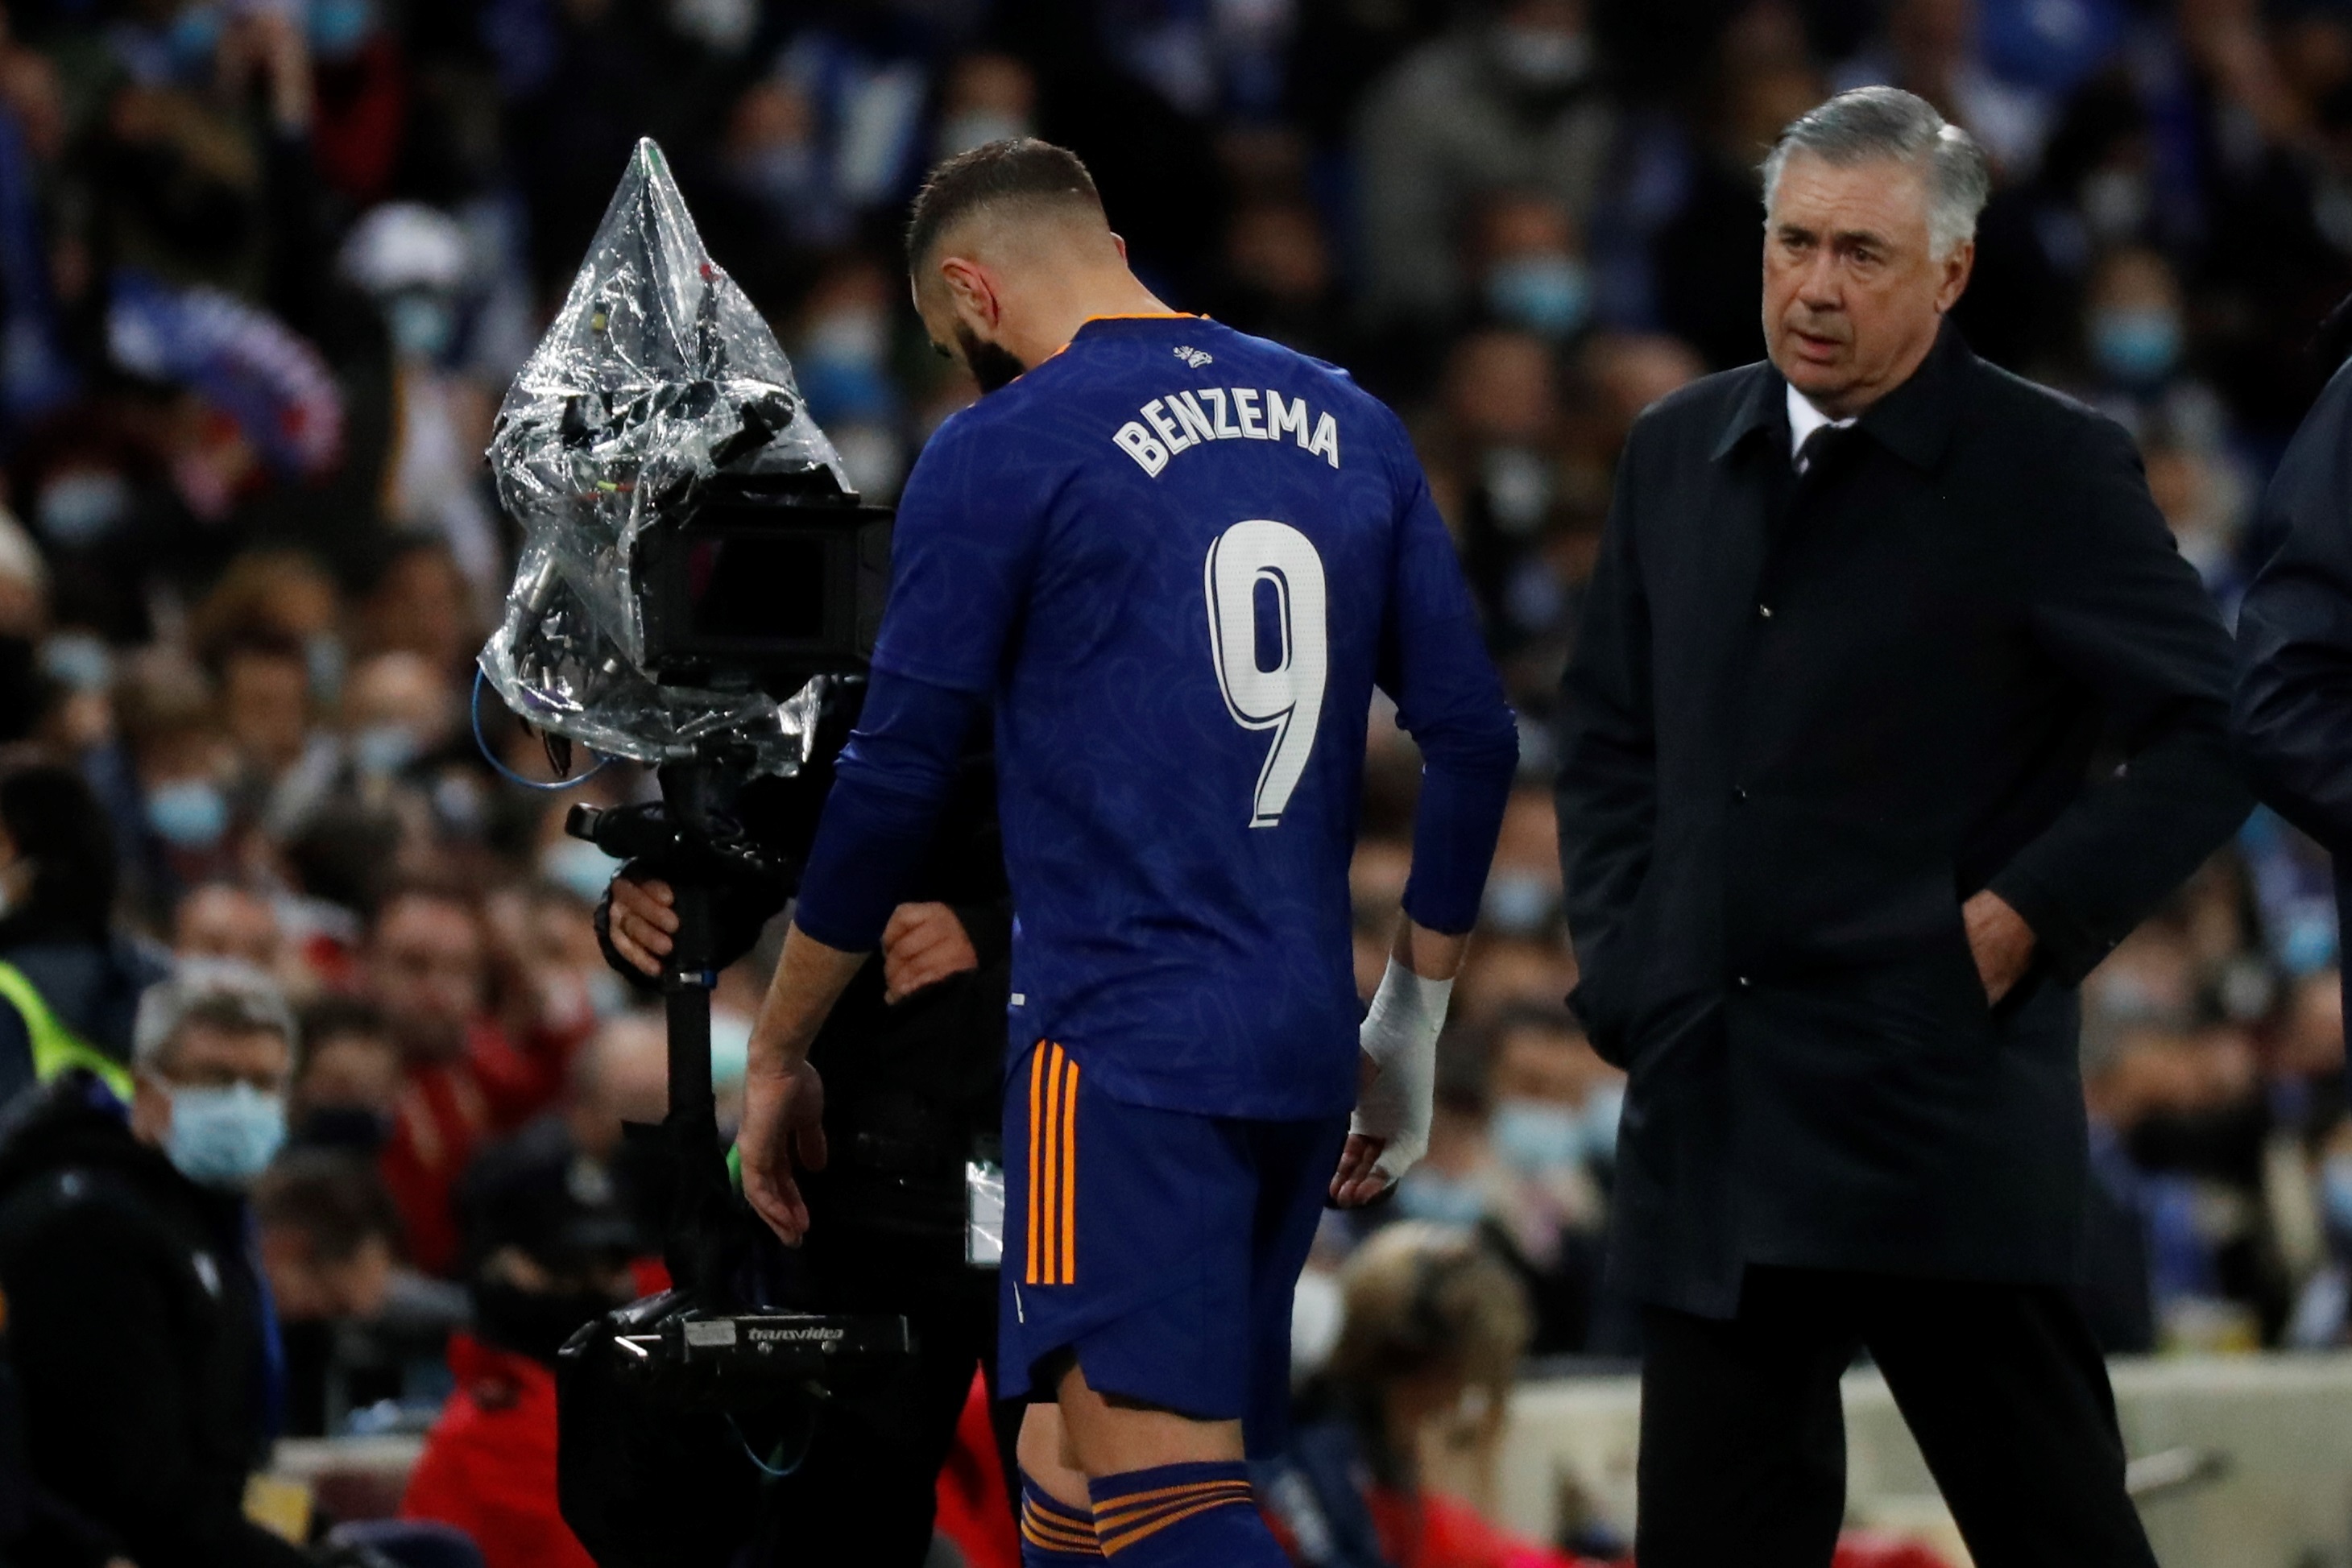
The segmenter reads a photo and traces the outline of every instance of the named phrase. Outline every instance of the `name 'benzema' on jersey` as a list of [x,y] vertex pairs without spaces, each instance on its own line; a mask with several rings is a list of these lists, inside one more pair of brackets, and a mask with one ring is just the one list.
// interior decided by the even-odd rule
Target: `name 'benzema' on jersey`
[[1139,409],[1139,419],[1121,424],[1111,439],[1150,476],[1157,478],[1175,455],[1209,441],[1240,439],[1280,441],[1288,436],[1307,454],[1323,457],[1334,470],[1340,466],[1339,429],[1333,413],[1311,412],[1303,397],[1292,399],[1274,388],[1202,387],[1157,397]]

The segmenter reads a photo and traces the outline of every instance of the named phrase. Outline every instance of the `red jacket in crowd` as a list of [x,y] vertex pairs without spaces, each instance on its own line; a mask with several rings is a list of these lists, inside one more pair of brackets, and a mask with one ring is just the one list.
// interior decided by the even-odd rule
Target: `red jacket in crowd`
[[459,1333],[450,1340],[448,1358],[458,1386],[430,1432],[401,1505],[402,1517],[444,1521],[468,1532],[481,1552],[488,1568],[594,1568],[593,1562],[560,1515],[557,1500],[557,1408],[554,1373],[542,1364]]

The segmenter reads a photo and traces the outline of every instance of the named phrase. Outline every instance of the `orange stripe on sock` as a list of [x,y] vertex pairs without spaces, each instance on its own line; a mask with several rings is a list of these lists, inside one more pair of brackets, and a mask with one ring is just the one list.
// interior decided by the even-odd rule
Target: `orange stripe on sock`
[[1034,1053],[1030,1096],[1027,1211],[1027,1254],[1025,1281],[1034,1286],[1040,1282],[1039,1263],[1040,1197],[1039,1192],[1039,1125],[1045,1052],[1042,1041]]
[[1061,1284],[1075,1284],[1075,1200],[1076,1169],[1075,1133],[1079,1065],[1073,1058],[1068,1061],[1065,1092],[1061,1174]]
[[1102,1537],[1102,1549],[1106,1557],[1113,1555],[1163,1530],[1198,1514],[1220,1508],[1249,1505],[1250,1500],[1245,1492],[1243,1496],[1215,1499],[1200,1502],[1124,1533],[1115,1539],[1108,1533]]

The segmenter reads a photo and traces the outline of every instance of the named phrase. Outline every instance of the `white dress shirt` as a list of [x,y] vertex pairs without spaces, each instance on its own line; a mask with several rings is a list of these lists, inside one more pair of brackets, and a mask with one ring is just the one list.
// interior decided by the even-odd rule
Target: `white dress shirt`
[[1805,471],[1806,462],[1801,455],[1805,441],[1819,428],[1841,429],[1852,425],[1858,415],[1834,421],[1821,411],[1790,383],[1786,389],[1788,416],[1791,436],[1791,457],[1801,474]]

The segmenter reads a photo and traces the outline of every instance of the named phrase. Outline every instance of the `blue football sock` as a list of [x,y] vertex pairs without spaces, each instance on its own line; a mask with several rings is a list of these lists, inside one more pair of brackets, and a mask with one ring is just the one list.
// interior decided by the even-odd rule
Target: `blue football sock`
[[1043,1568],[1101,1561],[1103,1553],[1097,1541],[1091,1512],[1063,1502],[1049,1494],[1024,1471],[1022,1475],[1023,1507],[1021,1523],[1022,1568]]
[[1257,1511],[1244,1464],[1235,1462],[1169,1465],[1095,1479],[1090,1483],[1097,1531],[1105,1556],[1117,1560],[1118,1568],[1287,1568],[1288,1561]]

